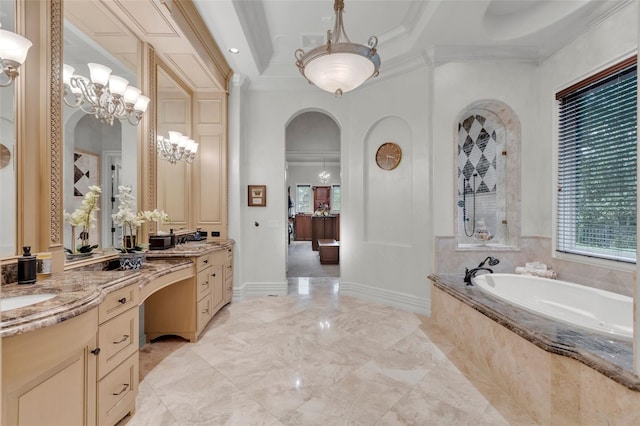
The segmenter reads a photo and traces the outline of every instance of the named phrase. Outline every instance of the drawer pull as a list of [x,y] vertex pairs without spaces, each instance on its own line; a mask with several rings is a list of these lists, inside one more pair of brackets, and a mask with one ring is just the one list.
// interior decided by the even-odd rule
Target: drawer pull
[[111,394],[115,396],[116,396],[120,395],[126,391],[129,387],[129,384],[124,384],[120,392],[114,393]]
[[203,263],[207,264],[209,261],[210,260],[207,259],[203,260]]
[[91,351],[91,353],[95,355],[96,356],[98,356],[101,350],[99,347]]
[[124,297],[120,299],[118,299],[118,301],[119,303],[124,305],[127,301],[127,299],[128,298]]
[[204,314],[208,314],[209,312],[209,308],[206,309],[201,312]]
[[215,277],[216,277],[216,273],[213,273],[212,276]]
[[209,284],[208,280],[206,281],[201,283],[202,286],[208,286]]
[[130,336],[125,334],[119,341],[114,341],[113,344],[119,344],[125,341],[129,338],[129,337]]

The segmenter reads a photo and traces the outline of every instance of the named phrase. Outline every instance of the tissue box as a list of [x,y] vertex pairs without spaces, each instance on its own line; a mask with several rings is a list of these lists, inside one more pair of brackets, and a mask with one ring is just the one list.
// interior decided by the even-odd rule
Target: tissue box
[[174,247],[171,242],[172,238],[172,235],[149,235],[149,250],[161,250],[168,249]]

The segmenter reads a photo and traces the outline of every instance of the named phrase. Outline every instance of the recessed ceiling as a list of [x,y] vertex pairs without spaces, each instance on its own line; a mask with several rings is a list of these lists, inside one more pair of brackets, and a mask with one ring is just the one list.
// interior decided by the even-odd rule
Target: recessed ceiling
[[[380,78],[395,74],[409,63],[486,60],[538,62],[552,54],[594,24],[632,0],[451,0],[437,1],[415,0],[345,0],[344,27],[351,41],[365,44],[372,34],[379,38],[378,51],[382,60]],[[256,89],[309,88],[295,66],[294,51],[320,39],[325,42],[327,30],[332,29],[334,17],[333,0],[192,0],[223,52],[232,46],[240,49],[240,55],[225,54],[233,70],[248,77],[251,87]]]

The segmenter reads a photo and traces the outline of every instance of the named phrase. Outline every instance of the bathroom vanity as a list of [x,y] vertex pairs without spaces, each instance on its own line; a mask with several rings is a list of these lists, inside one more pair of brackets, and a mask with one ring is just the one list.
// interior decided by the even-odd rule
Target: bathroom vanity
[[11,284],[3,286],[2,298],[6,301],[36,294],[55,294],[51,299],[2,312],[2,424],[34,424],[113,425],[135,409],[135,400],[138,388],[139,353],[138,349],[139,321],[139,306],[145,303],[145,328],[149,339],[168,334],[179,335],[194,343],[218,310],[231,301],[233,285],[233,240],[222,243],[188,243],[163,252],[151,252],[140,270],[132,271],[70,270],[55,274],[30,286]]

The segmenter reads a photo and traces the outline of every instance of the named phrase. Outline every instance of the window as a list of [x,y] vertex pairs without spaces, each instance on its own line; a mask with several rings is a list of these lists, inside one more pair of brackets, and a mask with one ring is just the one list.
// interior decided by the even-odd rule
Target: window
[[331,198],[331,208],[333,212],[340,212],[341,208],[341,190],[340,185],[332,185]]
[[313,210],[312,205],[313,194],[311,189],[311,185],[297,185],[296,188],[297,212],[300,213],[312,213]]
[[597,74],[558,93],[555,98],[559,101],[557,231],[557,251],[629,262],[636,262],[636,188],[637,94],[636,61],[634,57]]

